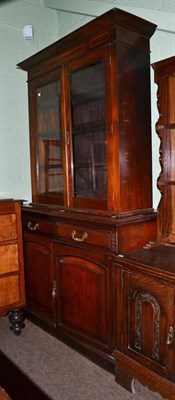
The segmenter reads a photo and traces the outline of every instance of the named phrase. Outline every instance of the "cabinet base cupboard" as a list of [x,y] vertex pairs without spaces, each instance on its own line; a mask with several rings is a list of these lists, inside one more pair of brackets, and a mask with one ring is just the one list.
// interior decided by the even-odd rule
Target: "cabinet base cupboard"
[[68,336],[94,349],[93,351],[105,356],[110,355],[114,346],[114,285],[113,274],[114,268],[113,256],[128,249],[132,251],[132,244],[128,238],[134,235],[140,247],[150,238],[151,234],[156,235],[156,222],[154,213],[151,219],[138,215],[131,223],[130,216],[124,218],[119,221],[114,214],[100,214],[96,212],[90,212],[37,204],[22,206],[22,212],[26,289],[27,305],[30,312],[56,327],[57,333],[63,336]]
[[[134,369],[138,363],[164,379],[164,369],[168,365],[167,375],[171,373],[173,362],[158,341],[162,341],[165,334],[169,303],[173,297],[173,284],[163,282],[161,276],[156,275],[152,292],[151,285],[152,274],[146,274],[137,267],[135,272],[116,266],[123,259],[118,256],[138,249],[157,239],[157,216],[152,207],[151,129],[150,106],[150,39],[156,29],[156,25],[118,9],[114,8],[19,64],[18,67],[28,72],[29,111],[32,191],[32,203],[22,207],[27,306],[30,313],[54,328],[58,336],[79,344],[98,356],[114,365],[115,359],[121,364],[120,375],[118,369],[118,382],[123,383],[122,379],[124,359],[132,358]],[[138,344],[135,349],[134,330],[123,332],[128,326],[123,324],[122,306],[125,306],[126,313],[131,313],[131,321],[135,319],[134,300],[139,305],[143,298],[133,298],[131,309],[127,309],[127,290],[133,297],[135,292],[134,285],[137,285],[143,297],[145,292],[149,291],[148,300],[144,300],[144,321],[152,322],[148,312],[160,302],[160,338],[156,321],[153,333],[149,333],[149,341],[143,333],[138,319],[137,340]],[[150,349],[154,335],[157,335],[153,356]],[[144,349],[143,356],[139,349],[143,340]],[[127,346],[127,339],[131,333],[131,343]],[[168,301],[162,302],[168,296]]]

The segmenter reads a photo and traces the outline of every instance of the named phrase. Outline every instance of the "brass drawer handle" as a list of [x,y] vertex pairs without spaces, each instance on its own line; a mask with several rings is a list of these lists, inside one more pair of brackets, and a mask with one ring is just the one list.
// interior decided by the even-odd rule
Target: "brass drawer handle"
[[73,230],[71,234],[72,239],[78,242],[83,242],[86,238],[87,240],[88,236],[87,232],[84,232],[81,238],[76,237],[76,230]]
[[173,343],[174,337],[174,330],[173,326],[170,326],[168,331],[167,336],[166,344],[169,345]]
[[40,226],[39,225],[37,222],[36,224],[32,226],[32,222],[30,220],[27,224],[28,229],[30,229],[32,231],[38,230],[36,229]]

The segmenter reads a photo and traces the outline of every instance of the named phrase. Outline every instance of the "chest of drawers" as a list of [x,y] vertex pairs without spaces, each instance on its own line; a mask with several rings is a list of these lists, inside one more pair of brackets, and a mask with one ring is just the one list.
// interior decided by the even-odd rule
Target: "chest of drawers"
[[4,315],[9,312],[9,319],[12,324],[12,328],[16,334],[19,334],[23,325],[23,315],[22,308],[25,303],[24,267],[23,258],[22,236],[21,221],[21,208],[20,201],[10,200],[0,200],[0,316]]

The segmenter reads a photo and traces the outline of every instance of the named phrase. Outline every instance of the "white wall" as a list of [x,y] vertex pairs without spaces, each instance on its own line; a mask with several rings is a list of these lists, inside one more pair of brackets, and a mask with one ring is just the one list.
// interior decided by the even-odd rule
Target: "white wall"
[[[0,2],[0,196],[7,196],[21,198],[31,201],[30,163],[29,158],[28,110],[27,99],[27,94],[26,73],[16,69],[16,64],[63,36],[70,32],[116,5],[99,1],[71,0],[54,0],[57,7],[60,4],[67,7],[66,13],[45,7],[43,6],[53,4],[53,0],[7,0]],[[175,51],[175,14],[171,14],[141,9],[134,7],[122,7],[122,0],[121,1],[121,8],[125,10],[148,20],[158,25],[158,29],[151,40],[151,63],[174,55]],[[151,68],[152,116],[152,138],[153,160],[153,204],[156,209],[160,196],[159,192],[156,187],[156,181],[160,171],[159,158],[159,140],[155,131],[155,125],[158,115],[156,104],[156,86],[154,83],[153,71]],[[24,41],[22,32],[23,27],[28,24],[32,24],[34,28],[34,40],[31,44]],[[91,3],[91,7],[83,7]],[[78,12],[73,12],[74,6]]]
[[[43,0],[5,0],[0,3],[0,197],[13,197],[31,200],[31,185],[30,172],[29,149],[28,109],[28,104],[26,77],[26,73],[16,69],[16,64],[53,42],[57,39],[57,20],[56,11],[45,8]],[[23,27],[28,24],[34,25],[34,42],[25,42],[23,36]]]

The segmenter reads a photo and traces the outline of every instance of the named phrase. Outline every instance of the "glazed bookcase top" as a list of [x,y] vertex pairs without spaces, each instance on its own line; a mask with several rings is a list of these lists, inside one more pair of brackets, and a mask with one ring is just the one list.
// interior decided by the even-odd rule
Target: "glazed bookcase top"
[[152,205],[151,127],[150,84],[150,49],[149,40],[156,29],[156,25],[121,10],[115,8],[97,18],[20,63],[18,67],[28,72],[30,135],[32,191],[32,203],[45,204],[74,209],[108,212],[114,212],[120,218],[124,213],[131,218],[141,214],[146,220],[149,213],[151,219],[154,212]]

